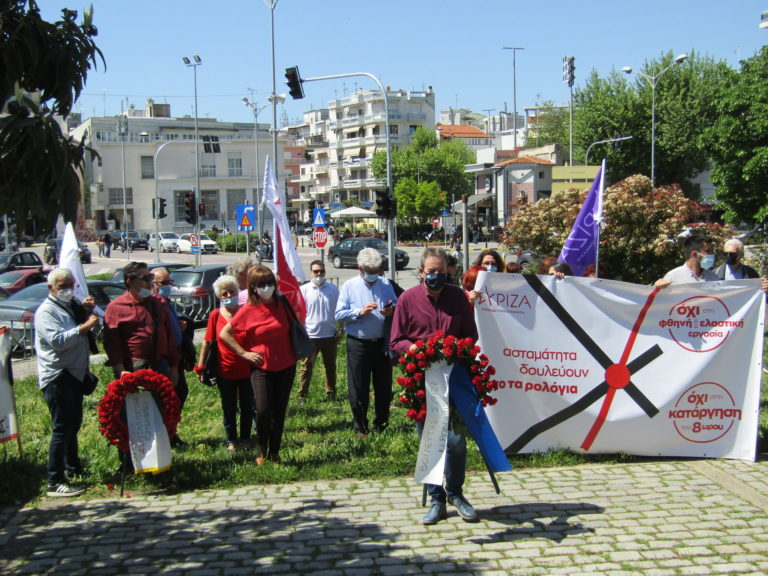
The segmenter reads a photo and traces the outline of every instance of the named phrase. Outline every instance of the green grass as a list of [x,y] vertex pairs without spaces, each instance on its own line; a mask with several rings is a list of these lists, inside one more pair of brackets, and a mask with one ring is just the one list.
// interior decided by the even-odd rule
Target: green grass
[[[393,404],[389,428],[383,433],[373,433],[364,441],[355,436],[349,407],[346,398],[346,351],[342,344],[337,357],[339,398],[333,402],[325,400],[322,361],[318,360],[313,376],[308,403],[300,406],[296,401],[296,383],[288,411],[282,451],[282,465],[278,467],[268,463],[260,467],[255,466],[253,451],[238,450],[230,453],[225,448],[218,390],[202,386],[191,373],[187,375],[190,391],[178,433],[189,445],[186,449],[174,451],[172,469],[161,474],[130,476],[126,483],[126,491],[132,493],[173,492],[212,488],[229,488],[257,484],[289,483],[298,481],[350,479],[385,479],[412,475],[418,446],[413,424],[405,416],[404,411]],[[50,421],[47,409],[34,377],[15,382],[18,416],[21,428],[22,452],[20,457],[15,442],[0,443],[0,475],[3,479],[3,488],[0,492],[0,505],[33,505],[44,493],[47,452],[50,435]],[[87,488],[86,499],[118,494],[118,454],[99,433],[96,409],[107,383],[112,379],[111,370],[104,366],[96,366],[92,369],[101,379],[95,394],[85,398],[83,427],[79,435],[81,457],[90,475],[81,483]],[[565,466],[589,462],[618,462],[635,459],[625,455],[607,455],[587,456],[567,451],[553,451],[548,453],[512,456],[511,461],[515,468]],[[761,451],[768,449],[768,396],[764,391],[761,400],[759,440]],[[478,452],[470,448],[467,467],[473,471],[482,471],[484,467]]]

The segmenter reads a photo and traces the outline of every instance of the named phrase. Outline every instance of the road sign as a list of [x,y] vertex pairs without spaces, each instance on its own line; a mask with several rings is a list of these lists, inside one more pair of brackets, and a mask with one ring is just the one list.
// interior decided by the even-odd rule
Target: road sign
[[253,231],[256,221],[255,205],[236,205],[236,219],[238,230],[243,231]]
[[190,233],[190,242],[192,247],[196,247],[199,246],[199,238],[197,234],[192,233],[191,235]]
[[313,209],[313,217],[312,215],[313,224],[312,222],[313,227],[325,227],[325,210],[321,208],[319,209]]
[[317,248],[324,248],[327,244],[328,236],[327,229],[324,227],[315,227],[313,233],[313,242]]

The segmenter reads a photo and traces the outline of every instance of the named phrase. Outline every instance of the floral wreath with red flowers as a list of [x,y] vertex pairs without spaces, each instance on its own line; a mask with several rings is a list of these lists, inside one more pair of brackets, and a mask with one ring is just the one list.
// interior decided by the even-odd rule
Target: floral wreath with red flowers
[[170,438],[174,438],[181,414],[181,407],[179,398],[174,387],[169,379],[163,375],[151,369],[141,369],[108,383],[106,394],[98,403],[98,414],[101,432],[111,444],[116,445],[121,452],[128,452],[130,448],[128,438],[128,428],[127,423],[120,414],[124,411],[126,394],[143,390],[155,392],[154,396],[158,401],[163,422]]
[[433,362],[445,361],[449,364],[460,363],[466,367],[478,400],[483,407],[496,404],[497,400],[490,393],[498,389],[498,382],[492,379],[496,372],[486,356],[470,337],[460,339],[453,336],[444,336],[443,331],[438,331],[425,341],[417,340],[414,344],[415,348],[406,352],[399,360],[399,365],[404,374],[396,378],[398,385],[402,386],[399,402],[407,411],[406,416],[417,422],[423,422],[426,417],[426,393],[424,384],[425,372]]

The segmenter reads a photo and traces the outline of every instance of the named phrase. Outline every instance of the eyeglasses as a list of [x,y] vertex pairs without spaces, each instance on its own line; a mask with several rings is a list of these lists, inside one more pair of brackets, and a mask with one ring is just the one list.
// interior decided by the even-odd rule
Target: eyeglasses
[[133,279],[136,279],[141,280],[147,282],[152,282],[154,277],[150,274],[146,274],[148,275],[138,276],[134,276]]
[[310,271],[313,273],[311,274],[316,275],[323,275],[326,273],[325,269],[315,269]]

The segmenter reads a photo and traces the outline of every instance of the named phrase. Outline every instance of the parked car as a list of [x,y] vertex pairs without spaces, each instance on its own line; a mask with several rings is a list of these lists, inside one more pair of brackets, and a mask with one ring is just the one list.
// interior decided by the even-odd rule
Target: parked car
[[149,250],[149,245],[145,236],[135,231],[127,231],[127,246],[124,245],[123,232],[120,230],[115,230],[111,232],[112,242],[112,251],[119,249],[125,251],[126,247],[130,251],[140,249]]
[[[165,267],[170,272],[176,269],[187,267],[188,265],[184,263],[150,263],[146,265],[150,271],[159,267]],[[109,280],[111,282],[122,284],[124,283],[124,268],[119,268],[114,270]]]
[[[199,236],[199,240],[200,252],[203,253],[216,254],[219,250],[218,245],[205,234],[200,233]],[[176,252],[179,253],[186,252],[191,253],[192,251],[191,234],[187,233],[180,236],[176,245]]]
[[[357,253],[364,248],[373,248],[379,251],[382,256],[385,269],[388,269],[388,254],[389,248],[387,243],[380,239],[376,238],[348,238],[330,247],[328,251],[328,258],[333,263],[334,267],[338,269],[346,266],[357,267]],[[403,250],[395,248],[396,270],[404,269],[409,262],[409,255]]]
[[[57,264],[59,261],[63,242],[63,238],[50,238],[47,243],[44,249],[44,259],[47,264],[52,265]],[[92,261],[92,256],[90,250],[87,245],[82,242],[78,241],[80,262],[90,264]]]
[[201,324],[206,322],[211,311],[218,306],[218,300],[215,296],[213,289],[213,283],[220,276],[226,273],[227,265],[213,264],[178,268],[171,272],[174,288],[170,298],[175,304],[178,312],[190,316],[196,324]]
[[15,293],[28,286],[47,281],[47,275],[39,269],[31,268],[33,269],[23,269],[4,272],[0,274],[0,287],[11,294]]
[[177,243],[180,236],[174,232],[161,232],[156,236],[154,232],[150,235],[149,244],[149,250],[153,252],[156,242],[159,242],[159,252],[175,252]]
[[43,266],[43,262],[36,252],[22,251],[13,253],[0,253],[0,273],[13,270],[28,269],[42,270]]
[[[32,349],[34,342],[34,315],[37,309],[49,293],[47,283],[39,283],[20,290],[4,300],[0,300],[0,325],[9,326],[13,350]],[[125,292],[126,286],[107,281],[89,280],[88,285],[88,293],[93,296],[97,306],[104,310],[112,300]],[[97,328],[95,333],[98,339],[101,335],[100,328]]]

